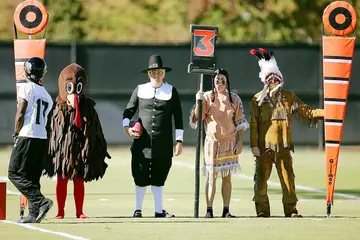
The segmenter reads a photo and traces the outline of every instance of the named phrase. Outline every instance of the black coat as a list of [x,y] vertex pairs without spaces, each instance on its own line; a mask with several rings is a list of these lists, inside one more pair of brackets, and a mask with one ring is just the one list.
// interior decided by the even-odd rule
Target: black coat
[[143,154],[147,158],[167,158],[173,156],[173,138],[172,117],[174,117],[175,129],[183,131],[183,121],[181,104],[178,92],[172,85],[165,83],[159,88],[152,87],[149,81],[149,83],[138,85],[133,92],[131,97],[123,114],[123,119],[132,119],[138,109],[139,120],[143,127],[143,133],[139,139],[134,139],[131,149],[132,154]]

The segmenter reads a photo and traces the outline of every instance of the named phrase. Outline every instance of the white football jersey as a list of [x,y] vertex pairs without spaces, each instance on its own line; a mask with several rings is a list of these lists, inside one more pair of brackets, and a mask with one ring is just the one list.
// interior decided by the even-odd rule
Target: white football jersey
[[47,134],[46,127],[49,113],[53,106],[53,101],[51,97],[44,87],[32,82],[18,84],[18,88],[17,97],[19,101],[19,98],[26,100],[28,103],[24,118],[24,122],[22,127],[19,133],[19,136],[32,138],[47,139]]

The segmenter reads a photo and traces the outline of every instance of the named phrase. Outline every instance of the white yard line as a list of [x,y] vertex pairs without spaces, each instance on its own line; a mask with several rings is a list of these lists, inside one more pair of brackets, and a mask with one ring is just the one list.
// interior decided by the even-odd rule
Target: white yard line
[[[16,192],[12,191],[11,191],[7,189],[7,194],[10,195],[20,195],[20,194],[17,190]],[[5,182],[9,182],[9,179],[6,177],[0,176],[0,181]]]
[[[326,191],[309,187],[306,186],[296,185],[296,189],[311,192],[325,194],[326,196]],[[184,167],[192,169],[195,169],[195,166],[193,164],[176,161],[173,161],[173,165],[179,166],[180,167]],[[337,196],[350,199],[360,200],[360,197],[352,195],[339,193],[334,193],[334,196]],[[244,174],[239,174],[234,176],[243,179],[253,181],[253,176],[249,176]],[[281,187],[280,183],[276,182],[268,181],[268,185],[272,186]]]
[[[34,225],[24,224],[20,224],[16,222],[7,220],[2,220],[4,221],[0,221],[1,224],[1,222],[5,223],[12,224],[22,227],[38,231],[64,237],[69,239],[78,240],[89,240],[89,239],[82,237],[76,236],[66,233],[62,232],[58,232],[45,229],[33,226]],[[19,194],[21,193],[8,190],[7,189],[7,194],[12,195],[21,195]],[[4,181],[8,182],[10,180],[6,177],[1,177],[0,175],[0,181]]]
[[[17,191],[13,192],[15,191],[7,190],[7,194],[10,195],[19,195],[21,194]],[[0,177],[0,183],[1,181],[5,182],[9,182],[9,179],[7,177],[1,176]],[[56,181],[56,177],[54,177],[50,180],[55,181]]]
[[10,195],[16,195],[20,196],[20,192],[16,192],[8,190],[7,189],[7,194]]
[[29,229],[51,234],[64,237],[69,239],[78,240],[89,240],[88,238],[84,238],[84,237],[77,236],[62,232],[58,232],[45,229],[33,226],[34,225],[26,224],[20,224],[16,222],[7,220],[2,220],[4,221],[0,221],[1,222],[9,224],[13,224],[22,227],[27,228]]
[[0,176],[0,181],[3,181],[8,182],[10,180],[6,177]]

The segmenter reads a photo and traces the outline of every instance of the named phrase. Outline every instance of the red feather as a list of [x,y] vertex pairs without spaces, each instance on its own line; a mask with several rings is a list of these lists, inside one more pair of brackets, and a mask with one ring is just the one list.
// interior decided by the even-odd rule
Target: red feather
[[256,55],[256,50],[255,49],[251,49],[250,52],[252,55]]
[[263,54],[267,52],[264,48],[258,48]]

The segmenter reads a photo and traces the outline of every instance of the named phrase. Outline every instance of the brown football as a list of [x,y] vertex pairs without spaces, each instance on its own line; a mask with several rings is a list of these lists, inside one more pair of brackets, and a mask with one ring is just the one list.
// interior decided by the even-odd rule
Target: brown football
[[130,121],[129,126],[129,128],[136,132],[138,132],[141,137],[142,131],[143,129],[141,124],[139,123],[141,122],[135,121]]

